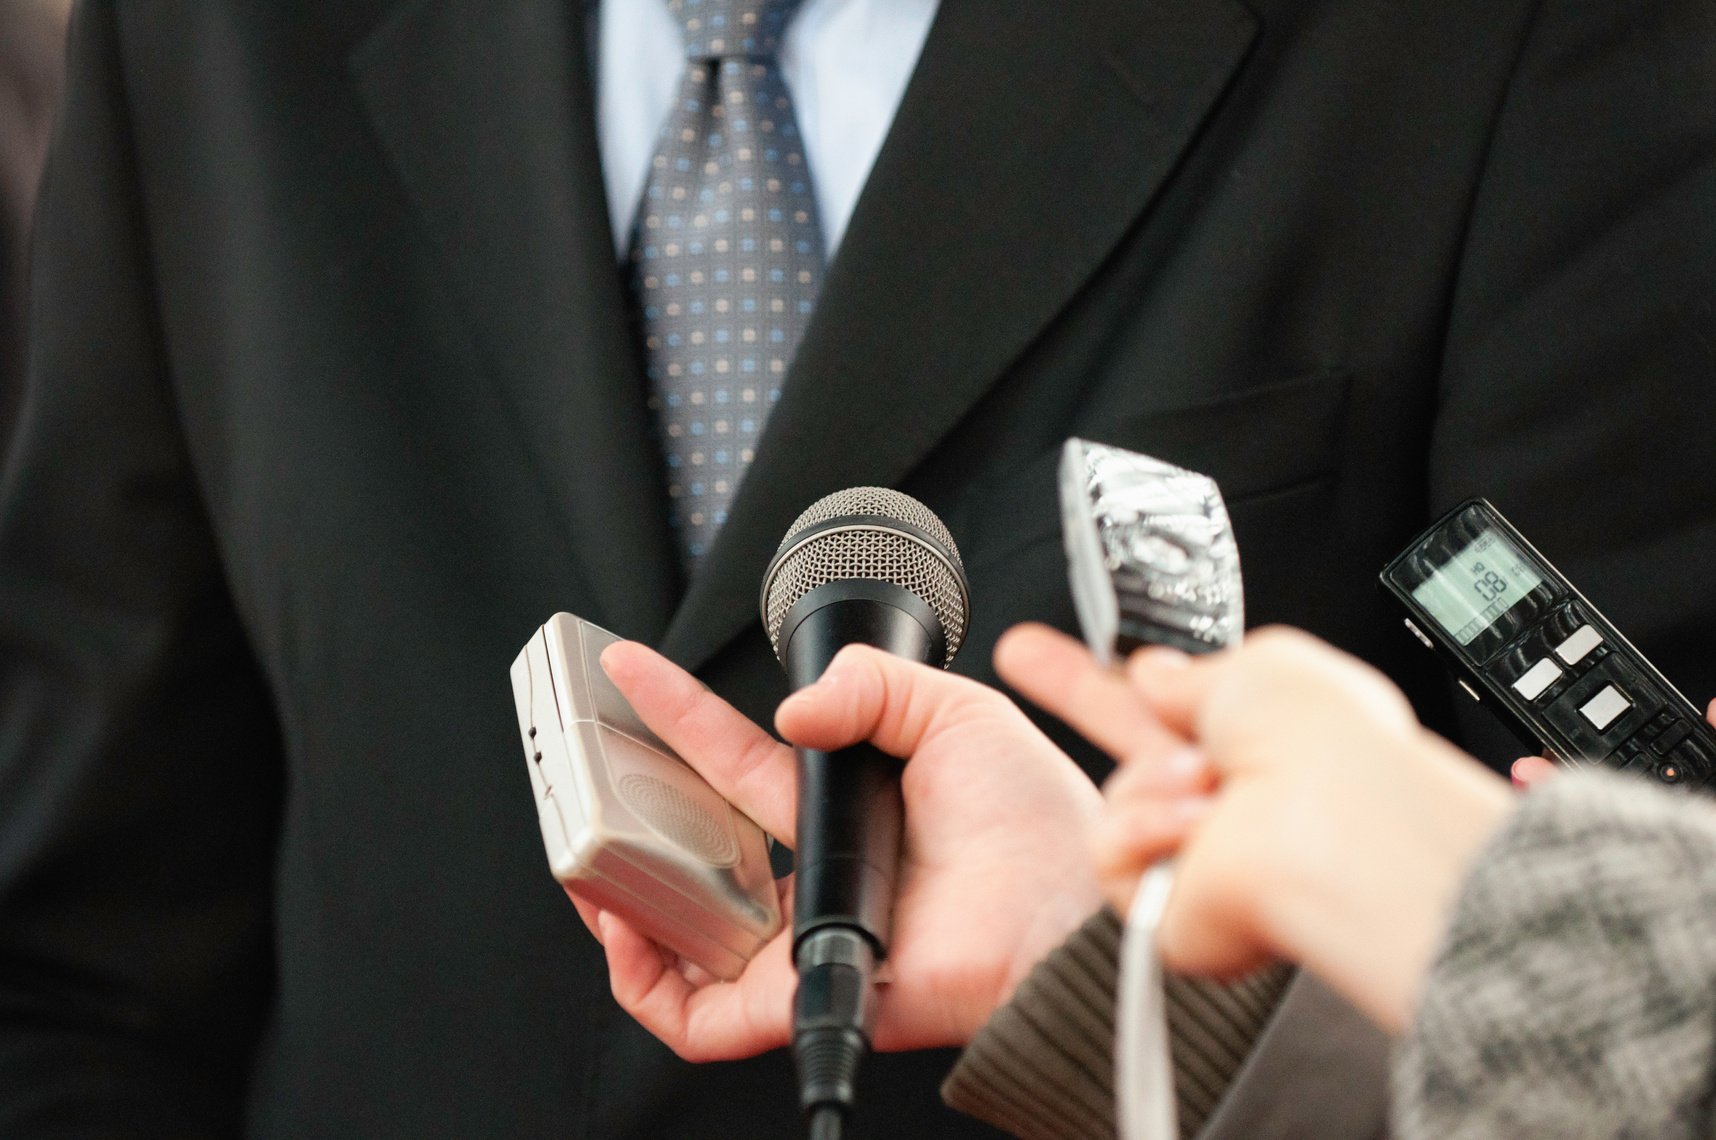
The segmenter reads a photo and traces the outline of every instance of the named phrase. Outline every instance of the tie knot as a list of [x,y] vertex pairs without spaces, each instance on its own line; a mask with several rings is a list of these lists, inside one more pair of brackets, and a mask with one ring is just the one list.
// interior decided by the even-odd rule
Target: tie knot
[[772,57],[777,53],[784,29],[803,0],[669,0],[669,8],[682,25],[688,59],[709,60],[739,57]]

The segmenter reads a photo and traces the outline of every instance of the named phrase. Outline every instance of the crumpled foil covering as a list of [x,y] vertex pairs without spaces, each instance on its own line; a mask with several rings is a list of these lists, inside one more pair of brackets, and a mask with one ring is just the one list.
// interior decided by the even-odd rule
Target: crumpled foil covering
[[1211,478],[1142,454],[1074,438],[1067,442],[1060,473],[1060,488],[1072,590],[1086,638],[1098,656],[1111,661],[1144,644],[1166,644],[1191,653],[1209,652],[1239,643],[1244,627],[1243,590],[1238,553],[1229,516],[1217,484]]

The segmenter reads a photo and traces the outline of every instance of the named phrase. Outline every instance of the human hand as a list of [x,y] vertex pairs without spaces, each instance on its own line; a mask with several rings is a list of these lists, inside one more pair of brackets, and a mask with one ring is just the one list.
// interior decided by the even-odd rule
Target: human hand
[[[1277,955],[1311,966],[1386,1027],[1403,1025],[1469,859],[1511,806],[1505,786],[1467,757],[1418,727],[1404,698],[1381,674],[1301,633],[1275,629],[1253,634],[1240,649],[1197,659],[1156,649],[1135,655],[1126,673],[1146,713],[1154,717],[1153,744],[1137,760],[1161,769],[1182,743],[1194,742],[1219,773],[1220,791],[1182,849],[1161,933],[1163,960],[1174,970],[1219,976],[1241,973]],[[1098,860],[1137,871],[1167,847],[1135,840],[1152,829],[1134,813],[1160,814],[1171,799],[1142,778],[1111,783],[1107,826],[1098,834]],[[1072,669],[1060,675],[1028,693],[1084,731],[1112,732],[1112,724],[1063,698],[1080,682]],[[1137,751],[1109,747],[1124,764]]]
[[1116,760],[1119,766],[1103,785],[1104,813],[1091,845],[1103,895],[1124,916],[1145,869],[1173,853],[1207,811],[1218,773],[1185,736],[1164,724],[1121,670],[1100,665],[1081,642],[1045,625],[1026,623],[1007,631],[996,646],[995,661],[1000,676],[1026,697],[1071,725]]
[[[980,684],[863,647],[851,647],[839,654],[819,683],[792,696],[776,714],[780,733],[803,746],[831,750],[865,740],[904,760],[905,835],[890,950],[878,999],[874,1046],[881,1051],[964,1044],[1030,968],[1100,905],[1100,895],[1081,840],[1100,816],[1100,796],[1088,780],[1005,696]],[[604,944],[614,996],[623,1008],[683,1058],[696,1061],[741,1058],[787,1044],[796,976],[790,959],[791,923],[729,984],[680,962],[620,919],[579,902],[580,912]],[[636,643],[619,643],[604,652],[601,664],[647,725],[743,812],[790,847],[794,839],[796,790],[795,754],[662,657]],[[783,902],[790,905],[790,881],[782,881]]]

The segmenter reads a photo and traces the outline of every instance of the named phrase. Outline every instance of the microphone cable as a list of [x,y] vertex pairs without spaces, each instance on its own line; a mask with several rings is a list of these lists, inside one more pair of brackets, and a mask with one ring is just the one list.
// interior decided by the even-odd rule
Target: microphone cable
[[832,1105],[825,1105],[817,1110],[811,1118],[809,1136],[809,1140],[842,1140],[844,1116],[840,1109]]

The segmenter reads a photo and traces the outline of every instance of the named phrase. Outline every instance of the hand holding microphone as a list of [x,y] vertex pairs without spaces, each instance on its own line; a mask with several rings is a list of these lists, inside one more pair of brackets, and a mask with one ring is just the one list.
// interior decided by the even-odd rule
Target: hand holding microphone
[[[859,646],[839,655],[820,681],[782,704],[776,726],[787,739],[830,752],[863,740],[902,759],[906,825],[889,956],[891,980],[877,999],[874,1046],[883,1052],[962,1044],[1032,965],[1101,904],[1082,838],[1097,823],[1101,798],[1086,776],[1005,697],[984,685]],[[789,1044],[794,987],[790,931],[784,931],[730,984],[686,966],[614,917],[580,907],[605,944],[613,992],[623,1008],[683,1058],[698,1061],[739,1059]],[[637,643],[620,643],[604,653],[603,666],[646,723],[731,802],[789,847],[797,843],[795,754],[679,668]]]
[[[795,980],[792,951],[833,930],[850,950],[857,938],[886,958],[893,982],[874,995],[872,1044],[883,1051],[963,1043],[1030,967],[1095,909],[1100,899],[1081,839],[1096,818],[1100,798],[1083,773],[997,691],[940,670],[963,635],[965,610],[957,556],[940,522],[913,500],[893,492],[859,489],[821,500],[791,528],[765,579],[764,622],[799,691],[777,714],[778,729],[804,749],[796,756],[676,667],[634,643],[610,647],[602,664],[645,723],[727,799],[794,850],[803,881],[794,885],[794,933],[779,936],[730,984],[683,965],[615,917],[579,907],[605,944],[614,994],[624,1008],[683,1057],[699,1060],[739,1058],[789,1043]],[[917,662],[854,642],[902,650]],[[897,814],[898,795],[904,795],[904,843]],[[856,756],[845,750],[861,742],[874,748]],[[879,806],[866,821],[852,809]]]
[[[810,1116],[813,1136],[835,1136],[854,1106],[858,1068],[871,1043],[877,964],[888,954],[904,815],[898,761],[863,741],[831,752],[802,745],[797,751],[798,798],[793,915],[794,961],[800,979],[794,1002],[793,1050],[799,1073],[801,1105]],[[962,643],[969,612],[969,591],[957,549],[941,520],[915,499],[890,489],[862,487],[824,496],[793,522],[763,577],[760,611],[770,640],[795,690],[816,684],[839,651],[850,645],[869,645],[909,661],[946,667]]]

